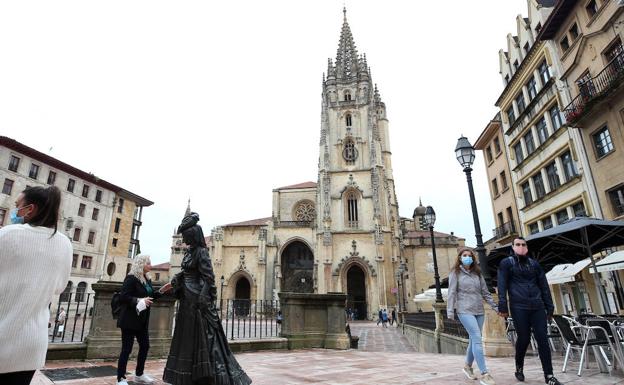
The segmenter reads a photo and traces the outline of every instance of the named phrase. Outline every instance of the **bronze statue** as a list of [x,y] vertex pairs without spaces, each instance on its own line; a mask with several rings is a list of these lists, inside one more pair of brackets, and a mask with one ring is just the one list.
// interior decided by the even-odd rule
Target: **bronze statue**
[[202,229],[198,224],[199,218],[198,213],[190,213],[182,221],[176,233],[182,234],[183,240],[188,247],[181,264],[182,271],[175,276],[172,281],[174,295],[179,299],[179,304],[174,333],[162,381],[175,385],[247,385],[252,382],[237,362],[229,347],[215,303],[217,298],[216,293],[215,277]]

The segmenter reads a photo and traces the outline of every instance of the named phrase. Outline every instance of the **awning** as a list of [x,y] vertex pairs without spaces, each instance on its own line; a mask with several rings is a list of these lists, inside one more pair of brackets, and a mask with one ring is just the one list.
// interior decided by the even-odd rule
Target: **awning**
[[[624,269],[624,251],[618,251],[613,253],[612,253],[605,258],[596,263],[596,271],[601,272],[614,271]],[[595,273],[594,269],[590,268],[590,273]]]
[[547,275],[547,280],[550,285],[566,283],[575,281],[575,276],[588,266],[592,261],[588,258],[577,262],[573,264],[568,264],[556,265]]
[[[436,296],[436,290],[434,289],[429,289],[422,293],[415,295],[413,301],[416,302],[435,302]],[[441,289],[441,293],[443,297],[443,299],[446,299],[448,295],[448,289],[442,288]]]

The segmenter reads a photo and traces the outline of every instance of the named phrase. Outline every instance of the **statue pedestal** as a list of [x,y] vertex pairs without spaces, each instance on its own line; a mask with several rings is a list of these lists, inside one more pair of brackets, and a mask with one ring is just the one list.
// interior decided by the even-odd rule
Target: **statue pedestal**
[[[505,320],[501,317],[486,304],[484,304],[485,308],[485,316],[484,325],[482,333],[484,354],[490,357],[504,357],[513,356],[515,353],[514,347],[511,342],[507,339]],[[497,294],[492,294],[494,301],[498,304],[498,298]]]

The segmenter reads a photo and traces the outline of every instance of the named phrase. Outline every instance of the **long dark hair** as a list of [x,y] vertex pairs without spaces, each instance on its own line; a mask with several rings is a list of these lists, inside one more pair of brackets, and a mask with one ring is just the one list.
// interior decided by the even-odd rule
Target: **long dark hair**
[[460,272],[460,266],[462,265],[461,256],[464,252],[469,251],[473,259],[473,263],[472,264],[468,270],[477,274],[477,275],[481,275],[481,270],[477,262],[477,260],[474,252],[473,249],[465,247],[460,249],[454,265],[454,268],[457,274],[458,273]]
[[47,188],[39,187],[29,187],[22,191],[25,204],[31,204],[36,205],[37,211],[35,215],[26,222],[32,226],[41,226],[55,229],[53,235],[57,230],[61,197],[61,193],[59,189],[53,185]]

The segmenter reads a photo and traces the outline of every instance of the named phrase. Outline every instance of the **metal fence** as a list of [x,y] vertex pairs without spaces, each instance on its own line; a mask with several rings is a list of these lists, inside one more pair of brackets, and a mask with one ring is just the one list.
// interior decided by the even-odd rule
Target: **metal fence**
[[60,295],[57,303],[50,304],[50,317],[48,333],[50,343],[82,342],[89,332],[92,317],[93,307],[93,299],[94,293],[87,293],[79,292],[77,293],[65,293]]
[[278,337],[281,331],[281,314],[279,306],[279,301],[269,300],[253,300],[239,299],[229,300],[220,300],[220,315],[225,333],[229,340],[246,339],[252,339]]
[[[408,313],[405,317],[405,323],[408,325],[418,327],[429,330],[435,330],[436,328],[435,312],[430,312]],[[442,310],[441,315],[443,319],[444,329],[443,333],[446,334],[457,336],[464,338],[470,338],[464,327],[459,320],[451,320],[447,318],[446,310]]]

